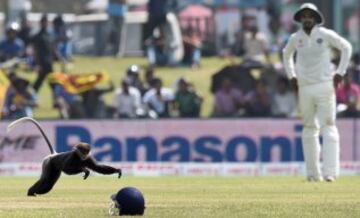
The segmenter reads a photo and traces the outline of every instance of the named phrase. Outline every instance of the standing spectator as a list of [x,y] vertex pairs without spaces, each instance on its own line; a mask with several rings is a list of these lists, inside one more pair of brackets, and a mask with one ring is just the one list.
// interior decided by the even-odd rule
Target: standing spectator
[[24,42],[25,49],[28,46],[31,40],[31,32],[32,30],[29,22],[26,16],[22,16],[21,18],[20,25],[20,29],[18,33],[18,37]]
[[202,99],[195,91],[189,82],[184,78],[180,78],[177,84],[177,89],[178,89],[175,95],[175,103],[179,112],[180,117],[188,117],[186,118],[195,117],[199,117],[201,107]]
[[113,106],[115,110],[115,114],[114,117],[119,118],[136,118],[137,114],[141,107],[141,95],[139,90],[134,87],[130,87],[131,82],[127,79],[123,79],[121,83],[121,88],[117,89],[114,94],[113,101]]
[[245,97],[246,110],[246,114],[251,117],[266,117],[271,115],[271,95],[266,86],[265,82],[261,80],[258,80],[256,84],[255,90],[248,92]]
[[360,86],[354,82],[352,80],[352,75],[351,73],[347,73],[344,77],[344,83],[339,86],[336,91],[337,103],[340,104],[344,104],[347,108],[339,114],[339,117],[359,117],[360,113],[359,109],[358,111],[358,106],[360,102]]
[[148,21],[146,30],[145,35],[145,39],[147,39],[151,36],[152,36],[154,29],[166,23],[166,17],[167,13],[176,9],[177,7],[177,1],[175,0],[149,0],[147,7],[148,13]]
[[18,25],[17,23],[11,23],[8,28],[7,26],[6,33],[6,39],[1,42],[0,43],[0,60],[5,61],[11,59],[15,57],[21,57],[24,53],[24,49],[25,49],[23,41],[17,37]]
[[65,35],[66,31],[66,27],[65,22],[62,15],[60,14],[58,14],[54,19],[52,23],[53,23],[53,30],[55,37],[55,41],[59,41],[58,40],[61,36]]
[[271,107],[272,115],[278,117],[293,117],[296,115],[297,103],[295,93],[293,93],[290,89],[290,85],[288,79],[282,76],[278,78],[276,88],[277,86],[276,91],[273,97],[272,103]]
[[35,61],[38,67],[38,76],[33,86],[36,92],[38,92],[41,86],[47,75],[53,71],[53,58],[54,48],[53,39],[50,34],[48,30],[48,18],[46,14],[44,14],[41,19],[40,22],[40,26],[41,28],[39,32],[33,37],[32,42],[34,48],[35,56]]
[[72,49],[72,45],[71,41],[72,33],[70,30],[67,30],[65,34],[61,35],[58,39],[57,43],[56,44],[56,53],[58,57],[58,59],[62,62],[63,66],[61,67],[65,67],[68,62],[72,61],[72,53],[73,55]]
[[126,0],[109,0],[108,6],[107,8],[107,12],[109,16],[111,28],[110,33],[110,37],[109,37],[112,47],[111,52],[113,56],[121,55],[120,47],[124,46],[120,44],[123,37],[124,32],[123,30],[124,24],[124,20],[126,13],[128,9],[126,4]]
[[68,62],[72,60],[72,50],[71,37],[72,33],[71,31],[67,29],[66,24],[61,14],[60,14],[55,17],[53,21],[54,37],[54,47],[56,56],[56,60],[61,61],[62,71],[66,73],[66,67],[68,63]]
[[108,110],[109,112],[108,107],[107,107],[103,98],[103,95],[107,93],[111,92],[114,90],[114,86],[111,80],[108,86],[108,87],[101,88],[97,87],[95,87],[89,90],[82,93],[82,95],[81,93],[83,106],[86,114],[86,118],[108,118]]
[[239,115],[241,111],[240,110],[243,106],[243,93],[238,89],[233,87],[232,81],[228,78],[224,78],[221,83],[221,87],[215,94],[214,115],[214,116],[219,117],[232,117],[237,116]]
[[36,64],[35,65],[33,50],[30,45],[31,41],[32,28],[28,20],[26,15],[25,15],[21,17],[20,29],[18,33],[19,38],[24,42],[24,50],[23,57],[26,62],[28,67],[32,69],[34,68]]
[[164,118],[170,116],[170,111],[172,104],[174,100],[174,94],[172,90],[168,88],[162,87],[162,81],[158,78],[157,78],[153,80],[152,85],[153,83],[153,88],[144,94],[143,101],[148,110],[150,114],[154,112],[156,117]]

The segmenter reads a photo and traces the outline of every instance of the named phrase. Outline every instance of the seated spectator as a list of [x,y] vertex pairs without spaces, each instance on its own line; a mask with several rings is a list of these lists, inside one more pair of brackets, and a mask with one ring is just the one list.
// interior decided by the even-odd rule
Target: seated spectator
[[36,95],[34,91],[30,85],[28,81],[18,77],[14,72],[9,74],[10,85],[7,92],[3,109],[2,113],[5,119],[15,119],[20,118],[26,116],[31,117],[33,116],[33,112],[32,108],[37,106],[37,100]]
[[274,94],[272,103],[271,107],[272,115],[278,117],[295,117],[296,114],[297,104],[295,93],[293,93],[290,89],[290,85],[288,79],[285,77],[279,77],[277,81],[277,86],[275,94]]
[[244,37],[243,45],[244,49],[244,58],[247,59],[257,60],[258,61],[270,63],[268,43],[266,37],[263,33],[259,32],[257,26],[252,26],[249,31],[245,32]]
[[199,117],[201,107],[202,99],[195,91],[189,82],[184,78],[180,78],[177,84],[177,89],[178,89],[175,95],[175,103],[179,112],[180,117],[188,117],[186,118],[195,117]]
[[172,90],[168,88],[162,87],[162,83],[161,79],[157,78],[155,78],[152,83],[153,88],[144,94],[143,101],[145,105],[146,106],[150,116],[155,118],[159,117],[160,118],[165,118],[170,116],[170,111],[172,104],[174,100],[174,94]]
[[121,88],[116,89],[114,94],[113,101],[113,106],[115,110],[114,118],[136,118],[138,115],[141,108],[141,96],[140,92],[137,88],[133,87],[131,87],[131,83],[129,79],[127,78],[126,78],[122,80],[121,84]]
[[108,86],[103,88],[95,87],[94,88],[84,92],[81,94],[82,98],[83,106],[85,110],[86,116],[86,118],[107,118],[111,117],[109,110],[109,109],[106,105],[104,100],[103,99],[103,95],[107,93],[111,92],[114,90],[114,86],[111,80]]
[[[241,22],[240,26],[239,31],[235,33],[235,43],[232,45],[230,45],[231,47],[232,52],[236,55],[241,56],[243,56],[245,52],[245,35],[252,27],[257,25],[257,17],[253,14],[248,13],[244,13],[241,17]],[[225,38],[228,38],[226,32],[224,35],[224,40],[230,41],[229,40]]]
[[201,43],[201,38],[197,32],[193,29],[191,27],[187,29],[183,35],[183,39],[185,54],[184,53],[183,63],[187,65],[189,65],[194,69],[198,68],[200,66],[201,52],[201,47],[202,41]]
[[155,77],[155,72],[154,68],[150,67],[146,69],[145,74],[144,83],[143,85],[144,89],[142,95],[143,95],[152,88],[152,84],[151,84],[153,80]]
[[17,37],[17,34],[19,27],[17,23],[12,23],[6,30],[6,39],[1,42],[0,43],[0,61],[5,61],[11,59],[15,57],[19,57],[19,58],[23,56],[25,49],[24,43],[21,39]]
[[238,89],[233,87],[232,81],[228,78],[224,78],[221,83],[221,88],[216,91],[215,95],[214,110],[213,115],[216,117],[232,117],[240,115],[241,111],[240,110],[243,106],[243,96],[242,91]]
[[177,25],[176,16],[171,13],[166,15],[168,23],[165,25],[158,26],[151,37],[146,39],[145,44],[147,48],[146,52],[149,62],[151,66],[162,66],[166,65],[171,66],[176,66],[182,61],[184,53],[182,39],[180,29]]
[[354,82],[352,80],[352,75],[351,73],[347,73],[344,78],[344,83],[339,86],[336,91],[337,102],[338,104],[342,104],[345,106],[345,110],[339,113],[339,117],[359,117],[360,113],[358,109],[358,107],[360,99],[360,86]]
[[266,117],[271,115],[271,95],[266,86],[265,82],[261,80],[258,80],[255,88],[256,89],[246,94],[245,98],[246,110],[246,115],[252,117]]
[[159,28],[160,31],[156,34],[150,38],[145,41],[147,58],[148,58],[151,67],[167,65],[168,61],[168,57],[166,51],[166,42],[165,37],[163,33],[162,28]]

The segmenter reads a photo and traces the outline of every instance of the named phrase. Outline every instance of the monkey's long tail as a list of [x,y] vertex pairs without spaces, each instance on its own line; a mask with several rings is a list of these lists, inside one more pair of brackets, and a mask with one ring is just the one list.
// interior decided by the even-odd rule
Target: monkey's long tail
[[48,138],[46,135],[38,122],[32,118],[28,117],[24,117],[14,121],[8,125],[7,130],[7,132],[9,132],[16,126],[21,123],[28,121],[32,122],[38,129],[41,133],[45,140],[50,150],[51,154],[57,153],[56,152],[53,147]]

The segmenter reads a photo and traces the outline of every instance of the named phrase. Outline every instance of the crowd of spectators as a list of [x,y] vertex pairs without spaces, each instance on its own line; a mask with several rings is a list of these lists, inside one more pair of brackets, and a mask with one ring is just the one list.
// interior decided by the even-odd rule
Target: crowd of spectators
[[[56,16],[52,22],[52,29],[49,28],[50,24],[47,14],[43,14],[40,20],[38,30],[34,31],[28,21],[26,16],[20,16],[20,26],[18,22],[11,22],[6,27],[6,34],[0,43],[0,63],[10,63],[6,70],[10,85],[7,92],[2,111],[2,117],[7,118],[15,118],[23,116],[32,116],[32,109],[38,105],[37,94],[46,78],[53,70],[54,61],[58,60],[64,65],[71,61],[72,52],[71,51],[71,45],[69,36],[69,32],[61,15]],[[18,65],[24,65],[31,71],[35,71],[37,75],[36,81],[32,84],[26,79],[18,76],[17,71]],[[54,100],[56,95],[62,92],[58,87],[51,86]],[[57,103],[54,101],[54,107]]]
[[[180,64],[172,62],[168,51],[174,48],[171,40],[166,39],[166,30],[167,14],[173,12],[174,5],[168,1],[150,0],[148,10],[151,11],[144,38],[145,54],[149,61],[149,66],[144,68],[134,64],[129,66],[125,71],[124,77],[119,81],[110,81],[105,88],[95,87],[80,93],[70,93],[62,84],[49,83],[52,91],[53,107],[57,108],[62,118],[71,119],[94,118],[168,118],[172,117],[193,118],[200,117],[203,99],[192,82],[184,77],[178,78],[173,87],[164,87],[162,79],[156,73],[157,66],[165,65],[176,67],[182,65],[187,65],[194,69],[201,67],[201,52],[202,40],[198,30],[191,27],[182,30],[182,36],[184,51],[184,57]],[[281,56],[279,52],[286,39],[271,42],[267,35],[260,31],[254,16],[248,15],[243,17],[241,31],[235,34],[235,42],[228,56],[239,57],[242,61],[239,67],[225,68],[222,78],[215,81],[213,93],[213,102],[210,117],[283,117],[290,118],[300,116],[297,103],[297,94],[291,87],[282,67],[281,61],[273,59]],[[34,32],[24,16],[20,26],[15,22],[7,26],[5,39],[0,42],[0,61],[7,61],[16,58],[20,59],[37,72],[37,78],[33,84],[17,76],[15,69],[10,69],[8,73],[10,84],[2,112],[2,117],[11,119],[23,116],[32,116],[32,108],[38,105],[37,94],[46,78],[53,70],[53,61],[58,61],[64,65],[72,61],[71,42],[71,33],[67,27],[61,15],[54,17],[50,31],[48,15],[43,15],[40,21],[40,28],[38,32]],[[344,78],[344,82],[336,91],[338,106],[337,110],[340,117],[360,117],[360,58],[358,52],[353,57],[348,72]],[[112,55],[118,55],[121,47],[121,28],[123,24],[123,15],[127,9],[125,0],[111,0],[110,4],[117,6],[121,13],[111,10],[110,21],[113,25],[110,34],[113,46]],[[111,104],[107,104],[103,98],[106,93],[111,93],[113,98]],[[280,49],[276,50],[272,49],[274,42]],[[334,68],[337,66],[334,59]],[[226,72],[228,68],[231,72]]]
[[135,65],[131,65],[127,71],[127,76],[121,80],[121,87],[116,90],[113,96],[113,103],[112,107],[114,116],[118,118],[157,118],[180,117],[194,118],[200,116],[200,112],[202,100],[192,85],[187,79],[182,77],[177,80],[175,89],[163,86],[162,80],[156,76],[153,68],[146,69],[145,76],[145,80],[140,80],[138,76],[134,79],[133,74],[138,75],[140,71],[139,67]]

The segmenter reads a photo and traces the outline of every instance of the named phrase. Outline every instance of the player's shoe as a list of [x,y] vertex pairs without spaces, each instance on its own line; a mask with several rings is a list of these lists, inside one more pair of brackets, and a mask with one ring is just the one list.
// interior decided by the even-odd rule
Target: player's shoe
[[333,182],[337,179],[333,176],[325,176],[325,178],[324,178],[326,182]]
[[320,176],[321,177],[309,176],[307,178],[308,183],[309,182],[322,182],[323,180],[324,179]]

